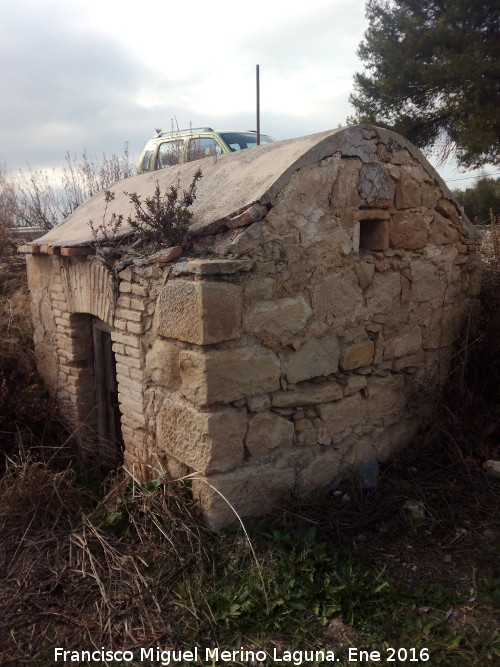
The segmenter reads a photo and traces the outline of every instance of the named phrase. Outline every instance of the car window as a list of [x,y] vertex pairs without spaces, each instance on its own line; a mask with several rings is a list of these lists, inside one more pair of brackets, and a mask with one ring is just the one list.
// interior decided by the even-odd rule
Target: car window
[[183,140],[175,140],[161,143],[158,149],[158,153],[157,153],[155,169],[160,169],[174,165],[179,164],[182,160]]
[[[228,145],[232,151],[236,151],[257,146],[257,137],[256,133],[234,132],[233,132],[219,134]],[[260,145],[275,142],[272,138],[267,135],[261,134],[260,137]]]
[[188,153],[188,161],[191,161],[214,155],[221,154],[222,150],[221,146],[211,137],[197,137],[189,140]]
[[150,162],[154,151],[152,150],[146,150],[140,167],[141,171],[149,171],[150,169]]

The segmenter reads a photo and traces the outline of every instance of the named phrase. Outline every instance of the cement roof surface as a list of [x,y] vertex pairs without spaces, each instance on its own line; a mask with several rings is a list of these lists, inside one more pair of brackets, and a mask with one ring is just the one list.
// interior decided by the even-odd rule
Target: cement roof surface
[[[153,195],[157,181],[163,193],[179,181],[181,190],[188,189],[196,169],[201,169],[203,175],[197,186],[197,197],[192,209],[194,215],[190,230],[193,236],[211,234],[225,228],[224,221],[230,219],[256,202],[267,204],[288,182],[293,172],[302,167],[324,159],[337,151],[346,156],[357,156],[365,162],[374,161],[375,144],[365,138],[367,130],[376,130],[382,142],[393,139],[406,148],[417,158],[448,195],[447,187],[417,148],[398,134],[384,129],[359,125],[331,130],[298,138],[273,143],[221,156],[211,157],[122,180],[109,187],[116,197],[106,207],[104,191],[97,194],[77,208],[69,217],[35,242],[52,246],[84,246],[92,244],[96,239],[89,224],[91,220],[96,228],[103,222],[104,212],[106,222],[110,221],[112,215],[123,215],[125,221],[135,211],[127,193],[138,193],[143,198]],[[126,223],[120,227],[118,236],[124,236],[130,229]]]

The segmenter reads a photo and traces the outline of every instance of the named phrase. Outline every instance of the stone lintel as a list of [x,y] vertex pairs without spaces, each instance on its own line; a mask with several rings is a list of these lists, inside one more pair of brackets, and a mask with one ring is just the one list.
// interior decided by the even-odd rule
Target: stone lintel
[[366,208],[364,209],[361,208],[357,211],[353,211],[353,220],[357,221],[368,220],[390,220],[391,215],[389,211],[385,209]]

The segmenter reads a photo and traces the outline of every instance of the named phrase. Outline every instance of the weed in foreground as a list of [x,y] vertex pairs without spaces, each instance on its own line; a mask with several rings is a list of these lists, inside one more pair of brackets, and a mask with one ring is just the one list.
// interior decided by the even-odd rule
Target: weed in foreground
[[186,510],[186,500],[173,482],[165,480],[155,489],[116,478],[110,492],[99,501],[78,484],[76,474],[70,467],[56,471],[52,465],[28,458],[23,461],[11,460],[0,484],[0,529],[3,538],[0,552],[1,594],[0,654],[3,663],[50,664],[51,648],[56,645],[75,647],[126,646],[133,648],[157,641],[169,641],[178,634],[178,643],[184,629],[181,611],[185,605],[172,592],[179,578],[201,566],[204,546],[203,529]]
[[62,423],[58,417],[54,403],[49,397],[35,369],[29,299],[25,276],[14,271],[14,275],[0,274],[0,473],[5,465],[5,457],[23,448],[40,443],[45,438],[46,444],[57,429],[60,433]]
[[[494,623],[495,596],[499,593],[493,563],[476,558],[479,545],[439,545],[436,535],[446,538],[440,526],[448,512],[447,504],[436,505],[425,531],[415,533],[403,508],[404,495],[417,492],[421,479],[404,480],[405,492],[387,506],[393,515],[389,542],[384,531],[389,518],[383,513],[362,524],[363,509],[391,495],[409,460],[384,471],[379,499],[366,499],[347,481],[342,493],[353,498],[349,507],[340,496],[324,496],[308,507],[294,505],[272,517],[246,524],[253,551],[241,529],[216,535],[198,523],[183,486],[164,475],[143,485],[118,476],[100,500],[81,487],[72,469],[28,459],[11,462],[0,484],[1,575],[4,581],[0,598],[2,660],[23,664],[50,664],[52,646],[121,648],[207,646],[277,649],[334,648],[343,661],[350,645],[380,650],[385,644],[409,649],[416,646],[428,648],[434,664],[490,665],[500,650]],[[461,581],[470,574],[470,559],[478,566],[474,593]],[[468,528],[483,530],[487,514],[483,507]],[[452,474],[461,491],[458,467]],[[462,503],[474,502],[474,496],[463,496]],[[428,489],[422,489],[422,497],[427,504]],[[451,552],[450,565],[442,558]]]

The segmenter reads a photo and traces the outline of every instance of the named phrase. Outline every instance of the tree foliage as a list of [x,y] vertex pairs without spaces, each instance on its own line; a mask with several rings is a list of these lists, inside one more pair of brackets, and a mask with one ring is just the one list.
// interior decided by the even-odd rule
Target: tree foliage
[[474,185],[464,190],[456,190],[452,192],[455,197],[463,207],[470,220],[480,224],[487,224],[500,218],[500,179],[484,176],[477,179]]
[[370,25],[357,52],[366,69],[366,73],[355,73],[354,92],[349,99],[355,108],[355,121],[373,123],[394,129],[422,148],[438,147],[442,158],[446,158],[454,148],[459,165],[475,168],[486,163],[497,163],[499,159],[500,133],[500,42],[498,14],[498,0],[367,0],[366,14]]

